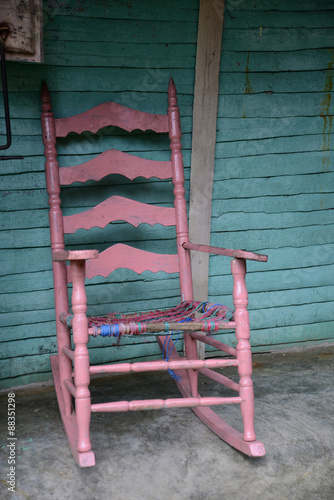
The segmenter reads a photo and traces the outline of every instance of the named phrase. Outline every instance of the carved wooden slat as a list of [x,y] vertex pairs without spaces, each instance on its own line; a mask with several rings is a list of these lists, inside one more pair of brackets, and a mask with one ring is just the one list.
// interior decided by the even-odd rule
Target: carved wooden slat
[[113,196],[89,210],[73,215],[63,217],[64,229],[64,233],[73,233],[80,228],[88,230],[93,227],[98,227],[103,228],[110,222],[121,220],[129,223],[136,227],[143,223],[151,225],[158,224],[165,226],[170,226],[175,225],[175,209],[173,208],[155,206],[139,202],[119,196]]
[[[179,265],[178,256],[173,254],[158,254],[145,251],[120,243],[111,247],[100,253],[98,260],[88,260],[86,264],[86,278],[90,279],[96,276],[101,276],[106,277],[115,270],[119,268],[124,268],[132,270],[139,274],[146,270],[154,272],[163,271],[169,273],[179,273]],[[70,284],[71,278],[68,265],[68,272],[67,277]]]
[[116,174],[122,175],[132,180],[138,177],[143,177],[147,179],[153,177],[161,179],[167,179],[172,177],[172,169],[170,161],[157,161],[140,158],[133,155],[112,149],[104,152],[87,162],[76,166],[66,167],[61,167],[59,172],[61,185],[69,185],[75,182],[85,182],[89,180],[99,181],[107,175]]
[[168,121],[166,115],[153,114],[131,109],[119,104],[110,102],[106,102],[80,114],[66,118],[60,118],[55,120],[56,124],[56,137],[66,137],[69,132],[75,132],[79,134],[85,131],[89,131],[94,133],[106,126],[116,126],[121,128],[130,132],[136,129],[143,130],[152,130],[159,133],[168,132]]

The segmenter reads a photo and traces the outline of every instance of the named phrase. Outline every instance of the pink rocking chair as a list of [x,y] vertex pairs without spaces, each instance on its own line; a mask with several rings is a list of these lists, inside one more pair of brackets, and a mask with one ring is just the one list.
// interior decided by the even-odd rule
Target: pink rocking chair
[[[105,103],[76,116],[54,119],[49,93],[45,82],[42,89],[42,129],[46,160],[45,164],[47,191],[49,196],[51,244],[53,266],[58,354],[50,357],[59,407],[66,434],[76,463],[83,468],[96,465],[89,432],[92,412],[116,412],[179,407],[190,407],[209,428],[230,445],[250,456],[262,456],[266,453],[263,444],[256,440],[254,429],[254,399],[253,392],[247,291],[245,282],[246,259],[267,262],[267,256],[249,252],[212,247],[189,242],[182,153],[180,121],[174,82],[170,79],[168,90],[168,114],[162,115],[140,112],[115,103]],[[139,273],[148,270],[154,272],[179,273],[181,303],[172,309],[129,315],[110,314],[100,317],[87,317],[87,300],[84,281],[97,275],[106,277],[117,268],[127,268]],[[81,133],[85,131],[96,132],[110,124],[130,132],[137,129],[169,134],[171,155],[170,161],[145,160],[116,150],[109,150],[80,165],[59,168],[57,160],[56,139],[65,137],[71,132]],[[119,174],[131,180],[138,177],[165,179],[171,178],[174,186],[174,208],[149,205],[118,196],[112,196],[95,207],[75,215],[62,216],[59,186],[91,180],[98,181],[109,174]],[[65,250],[64,234],[73,233],[80,228],[104,227],[111,222],[123,220],[135,226],[142,223],[176,226],[176,255],[151,253],[118,242],[101,253],[96,250]],[[182,395],[179,399],[122,401],[92,404],[89,388],[91,374],[143,372],[143,371],[172,370],[176,373],[175,381]],[[194,302],[190,256],[191,250],[218,254],[232,258],[234,312],[222,305]],[[90,366],[89,353],[87,346],[89,337],[100,336],[144,335],[155,335],[165,356],[163,360]],[[210,407],[224,404],[240,404],[244,426],[243,434],[233,428],[219,417]],[[235,397],[201,397],[198,392],[198,377],[200,373],[235,391]],[[198,359],[197,341],[210,345],[229,355],[230,358]],[[235,330],[237,345],[234,349],[216,340],[210,333],[227,329]],[[174,348],[166,347],[171,332],[182,332],[184,340],[184,356],[180,356]],[[239,384],[213,370],[229,366],[238,367]],[[68,282],[73,286],[70,312],[68,294]],[[71,334],[75,348],[71,349]]]

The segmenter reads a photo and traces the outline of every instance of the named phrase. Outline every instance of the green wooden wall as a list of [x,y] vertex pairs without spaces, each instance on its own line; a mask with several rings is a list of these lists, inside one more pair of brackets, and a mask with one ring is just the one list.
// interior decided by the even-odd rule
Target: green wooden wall
[[[277,346],[299,345],[333,339],[334,329],[333,245],[334,241],[333,220],[333,140],[331,134],[333,107],[332,97],[334,52],[334,5],[329,1],[267,0],[251,1],[233,0],[226,3],[221,66],[215,173],[212,213],[212,244],[235,248],[248,248],[269,254],[268,264],[249,262],[247,283],[250,296],[250,316],[253,327],[252,338],[253,349],[261,351]],[[229,282],[219,258],[212,257],[210,263],[211,300],[218,300],[220,285]]]
[[[334,339],[333,289],[333,183],[333,146],[331,142],[332,108],[331,98],[334,55],[334,12],[330,1],[321,1],[231,0],[226,2],[220,82],[215,175],[212,211],[212,244],[265,252],[270,256],[267,264],[249,263],[248,281],[254,350],[265,351],[276,347]],[[56,117],[74,114],[107,100],[113,100],[132,107],[158,113],[165,112],[168,77],[173,76],[179,93],[187,183],[189,178],[192,114],[198,11],[198,1],[179,1],[104,2],[67,0],[63,2],[44,2],[44,44],[45,62],[41,64],[7,63],[14,146],[5,154],[22,155],[24,160],[0,161],[1,191],[0,363],[1,387],[5,388],[50,379],[49,355],[55,352],[56,346],[47,208],[40,123],[40,87],[43,80],[48,82]],[[110,303],[113,311],[173,305],[178,299],[178,284],[175,276],[141,274],[120,270],[109,277],[107,288],[98,277],[88,285],[90,312],[99,313]],[[59,156],[60,165],[71,165],[90,158],[105,148],[114,147],[148,158],[166,159],[168,155],[168,140],[158,140],[151,134],[139,135],[129,144],[127,134],[107,127],[95,140],[89,133],[60,141]],[[110,176],[94,187],[88,183],[63,194],[64,213],[73,213],[117,192],[144,201],[148,199],[168,206],[171,202],[171,184],[165,181],[160,191],[156,182],[139,179],[132,185],[118,177]],[[154,229],[143,225],[137,230],[128,225],[116,224],[91,235],[85,231],[70,237],[67,244],[74,247],[82,236],[84,247],[94,247],[93,238],[98,237],[100,250],[109,243],[121,240],[143,249],[153,243],[155,251],[169,251],[173,247],[172,232],[161,227]],[[155,342],[139,340],[124,341],[116,348],[110,340],[95,339],[91,351],[93,361],[140,359],[160,356]],[[229,259],[210,257],[210,300],[222,300],[231,305]],[[198,211],[207,202],[204,198],[198,200]],[[228,333],[224,338],[232,343],[233,339]],[[0,128],[4,129],[3,113]]]

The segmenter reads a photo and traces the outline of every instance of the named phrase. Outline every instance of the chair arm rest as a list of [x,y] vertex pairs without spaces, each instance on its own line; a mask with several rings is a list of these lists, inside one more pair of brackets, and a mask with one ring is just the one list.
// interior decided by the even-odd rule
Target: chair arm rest
[[268,258],[269,257],[263,254],[259,254],[242,250],[238,250],[228,249],[206,245],[196,244],[192,243],[188,243],[184,242],[182,246],[186,249],[203,252],[216,254],[231,257],[264,262],[267,262]]
[[52,254],[52,260],[55,261],[74,261],[83,260],[94,259],[98,258],[99,252],[98,250],[77,250],[67,251],[63,250],[53,251]]

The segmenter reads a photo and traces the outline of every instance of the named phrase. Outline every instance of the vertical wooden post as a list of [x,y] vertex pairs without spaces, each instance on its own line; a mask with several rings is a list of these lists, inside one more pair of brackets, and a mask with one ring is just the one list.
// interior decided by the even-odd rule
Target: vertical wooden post
[[233,301],[235,309],[234,318],[236,323],[237,353],[237,358],[239,362],[238,371],[240,377],[239,386],[239,393],[243,401],[241,404],[241,410],[244,426],[244,441],[255,441],[256,438],[254,428],[254,403],[253,384],[251,376],[252,370],[251,349],[249,340],[250,338],[249,315],[247,310],[248,300],[248,295],[245,281],[246,269],[246,261],[243,259],[235,259],[231,261],[231,268],[234,282],[233,289]]
[[73,284],[72,299],[72,308],[74,316],[72,321],[73,333],[73,340],[75,345],[74,356],[75,381],[76,391],[75,405],[78,430],[78,444],[77,448],[78,452],[85,452],[91,450],[91,444],[89,434],[89,430],[91,415],[91,401],[89,387],[90,378],[89,365],[89,353],[87,348],[88,338],[88,320],[86,316],[87,306],[87,299],[85,289],[85,260],[76,260],[71,262],[71,275]]
[[[224,6],[224,0],[200,0],[196,63],[193,115],[192,144],[190,190],[189,231],[191,243],[210,244],[212,188],[213,186],[216,136],[216,126],[218,103],[219,73],[222,37]],[[209,254],[194,252],[191,257],[194,289],[194,300],[207,300],[208,290]],[[200,356],[204,357],[205,344],[200,343]]]
[[[63,232],[62,228],[63,224],[60,195],[59,167],[57,162],[56,141],[54,117],[52,112],[50,95],[47,86],[43,82],[42,93],[42,131],[46,160],[45,165],[47,190],[49,197],[49,204],[50,206],[49,215],[51,238],[51,251],[62,250],[65,248]],[[53,262],[53,272],[55,304],[57,337],[60,383],[65,409],[65,413],[68,417],[72,412],[71,395],[64,384],[64,380],[72,378],[72,365],[71,361],[62,351],[63,347],[71,348],[69,330],[59,319],[60,313],[65,313],[69,311],[69,307],[67,291],[67,283],[66,262]]]
[[170,78],[168,89],[168,114],[169,132],[174,190],[174,201],[176,220],[176,229],[177,249],[180,265],[180,281],[181,301],[193,300],[193,291],[190,260],[190,252],[182,247],[183,243],[189,242],[188,224],[187,217],[187,209],[185,197],[184,178],[183,162],[181,138],[181,129],[179,111],[177,104],[177,96],[174,81]]
[[[177,248],[179,260],[181,301],[193,300],[193,291],[190,258],[190,251],[182,247],[183,243],[189,242],[187,211],[185,196],[183,161],[181,139],[181,129],[179,111],[177,104],[177,97],[175,85],[172,77],[169,82],[168,91],[168,101],[169,105],[168,109],[169,131],[174,190],[174,202],[176,217],[176,230]],[[196,341],[190,337],[190,333],[184,333],[184,342],[185,352],[188,359],[197,359],[197,354]],[[192,394],[193,398],[198,396],[198,371],[190,369],[188,372]]]

